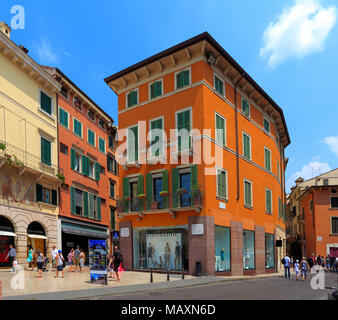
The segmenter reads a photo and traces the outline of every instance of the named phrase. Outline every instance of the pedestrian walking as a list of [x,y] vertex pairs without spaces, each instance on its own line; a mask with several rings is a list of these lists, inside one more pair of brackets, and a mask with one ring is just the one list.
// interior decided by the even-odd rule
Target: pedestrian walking
[[299,262],[298,258],[294,264],[294,268],[296,275],[296,281],[297,281],[299,276],[300,276]]
[[59,272],[62,272],[62,278],[64,278],[64,258],[62,254],[62,251],[60,250],[58,250],[58,254],[56,258],[56,261],[57,269],[55,278],[58,278],[59,276]]
[[74,272],[74,261],[75,257],[74,254],[74,250],[72,247],[68,255],[68,263],[70,267],[68,271],[69,272]]
[[326,263],[325,265],[325,260],[323,256],[321,256],[321,265],[324,270]]
[[29,246],[28,255],[27,262],[28,264],[27,269],[28,271],[31,267],[31,271],[33,271],[34,270],[33,265],[33,256],[34,252],[32,246]]
[[42,270],[44,263],[44,257],[39,248],[38,250],[37,248],[36,253],[36,261],[38,274],[38,278],[42,278]]
[[75,249],[74,254],[75,268],[77,271],[81,271],[79,270],[80,266],[80,253],[81,255],[80,247],[78,244],[76,247],[76,251]]
[[284,266],[285,272],[285,278],[290,278],[290,264],[291,262],[289,257],[287,253],[286,256],[281,260],[283,261],[281,261]]
[[79,260],[80,264],[80,272],[83,272],[85,260],[86,257],[84,252],[81,248],[80,250],[80,254],[79,256],[80,262]]
[[57,265],[56,263],[56,259],[58,254],[58,250],[54,244],[52,247],[52,249],[51,256],[50,256],[52,263],[52,271],[55,271]]
[[112,260],[113,269],[116,276],[117,281],[120,281],[120,278],[119,267],[122,261],[122,256],[119,251],[117,246],[115,246],[113,255]]
[[330,270],[331,259],[329,255],[327,255],[326,260],[326,267],[325,265],[326,269],[326,272],[329,272]]
[[16,259],[16,251],[13,245],[11,245],[10,243],[9,248],[10,249],[6,257],[6,261],[8,258],[11,269],[11,272],[14,273],[15,273],[15,267],[13,263],[14,263],[14,259]]
[[304,282],[306,281],[307,273],[307,272],[310,268],[310,267],[305,257],[304,256],[300,264],[301,268],[301,274]]

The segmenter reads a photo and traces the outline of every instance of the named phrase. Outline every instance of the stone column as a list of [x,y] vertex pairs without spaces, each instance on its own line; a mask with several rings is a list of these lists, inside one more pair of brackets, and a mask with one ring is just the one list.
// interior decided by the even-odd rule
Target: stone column
[[[133,237],[132,222],[130,221],[120,221],[119,225],[120,235],[120,252],[123,258],[122,264],[124,269],[127,270],[132,270],[133,268]],[[126,232],[126,234],[123,233]]]
[[[214,221],[214,217],[204,216],[189,216],[188,220],[189,258],[189,274],[195,274],[196,270],[196,262],[201,262],[202,266],[202,275],[215,275],[215,254]],[[192,229],[193,225],[203,225],[203,234],[196,235],[192,234]]]
[[241,222],[231,221],[231,272],[232,276],[242,276],[243,274],[243,226]]
[[255,225],[255,264],[256,274],[265,274],[265,269],[266,271],[265,264],[265,229],[263,226],[259,226]]

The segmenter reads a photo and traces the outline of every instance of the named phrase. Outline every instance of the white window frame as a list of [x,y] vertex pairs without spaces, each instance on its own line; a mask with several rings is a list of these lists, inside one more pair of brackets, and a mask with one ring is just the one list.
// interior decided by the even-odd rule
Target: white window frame
[[[135,89],[130,90],[127,92],[126,93],[126,109],[129,109],[135,107],[140,103],[139,100],[139,88],[135,88]],[[133,92],[136,91],[137,93],[137,103],[134,105],[129,107],[128,104],[128,95],[132,92]]]
[[73,117],[73,132],[75,136],[79,137],[77,133],[75,133],[75,120],[81,123],[81,137],[79,138],[83,138],[83,123],[75,117]]
[[60,119],[58,119],[58,123],[64,128],[68,129],[69,131],[70,127],[70,116],[69,112],[62,108],[63,107],[58,106],[59,111],[58,112],[60,115],[60,109],[67,113],[68,121],[68,127],[64,126],[60,121]]
[[[264,132],[266,132],[270,134],[271,132],[271,124],[270,120],[268,120],[264,115],[263,117],[263,128]],[[264,121],[267,121],[269,124],[269,131],[266,130],[264,125]]]
[[[165,134],[164,127],[164,117],[163,115],[161,116],[156,118],[150,119],[148,123],[149,125],[149,136],[150,140],[149,143],[149,147],[150,149],[150,144],[152,140],[151,129],[151,123],[154,121],[161,119],[162,121],[162,130]],[[162,155],[160,155],[157,157],[150,154],[150,159],[155,159],[160,158],[160,159],[164,157],[164,154],[166,150],[163,147],[162,150]],[[162,142],[165,143],[165,141]]]
[[140,148],[138,148],[138,161],[134,160],[135,161],[131,161],[129,160],[128,145],[128,140],[129,130],[132,128],[137,127],[138,137],[138,146],[140,146],[140,139],[138,123],[133,125],[132,125],[126,128],[127,130],[127,158],[126,160],[127,164],[135,164],[139,161],[140,157]]
[[[225,82],[218,74],[214,72],[213,81],[214,79],[214,88],[216,92],[224,97],[225,97]],[[216,90],[216,81],[215,77],[216,77],[222,82],[223,86],[223,91],[224,93],[222,94]]]
[[[217,112],[215,112],[215,131],[217,128],[217,116],[218,116],[224,120],[224,146],[227,146],[227,127],[226,118]],[[223,143],[217,140],[216,130],[215,132],[215,141],[222,145],[223,147]]]
[[[243,157],[246,159],[251,160],[252,158],[252,153],[251,136],[249,134],[244,131],[242,131],[242,141]],[[244,136],[245,134],[248,138],[249,137],[250,150],[250,154],[249,158],[246,157],[244,153]]]
[[[103,138],[99,136],[98,137],[98,149],[101,153],[106,154],[106,140]],[[100,139],[104,141],[104,152],[101,150],[100,149]]]
[[[174,76],[175,86],[175,90],[181,90],[191,85],[192,84],[191,73],[191,67],[187,67],[189,68],[186,68],[179,70],[176,72],[175,72]],[[177,79],[176,75],[183,71],[185,71],[188,70],[189,72],[189,84],[183,87],[178,89],[177,86]]]
[[77,172],[81,174],[82,174],[82,157],[84,154],[85,153],[81,152],[77,149],[73,148],[75,152],[75,159],[77,154],[78,155],[80,156],[79,163],[79,171],[78,171],[74,169],[73,171]]
[[[193,117],[192,106],[189,107],[175,111],[175,129],[177,130],[176,141],[176,152],[179,152],[178,147],[178,114],[184,112],[188,110],[190,110],[190,128],[191,128],[190,132],[191,132],[193,123]],[[191,151],[193,148],[193,140],[192,138],[191,146],[191,150],[181,150],[181,152],[187,151]]]
[[[271,150],[268,148],[264,146],[264,166],[265,170],[270,171],[268,172],[272,172],[272,163],[271,158],[272,158],[271,154]],[[270,162],[269,160],[270,164],[270,170],[265,167],[266,165],[266,155],[265,150],[269,151],[270,155],[270,160],[269,158]]]
[[[215,174],[216,180],[216,198],[227,200],[228,200],[228,171],[226,169],[218,167],[216,167],[216,176]],[[224,197],[219,195],[218,191],[218,177],[219,171],[225,172],[225,179],[226,186],[225,195],[225,199]]]
[[[94,131],[89,128],[87,128],[87,143],[93,147],[96,147],[96,135],[95,131]],[[89,141],[89,130],[94,133],[94,145],[92,145]]]
[[[55,112],[54,101],[53,97],[44,90],[39,87],[39,110],[46,115],[54,119],[55,117]],[[46,95],[51,99],[51,114],[42,109],[41,104],[42,103],[41,98],[41,92],[42,92]]]
[[[244,179],[243,185],[244,189],[244,198],[243,196],[244,200],[243,200],[244,202],[244,206],[246,207],[253,208],[253,185],[251,181],[245,178]],[[251,205],[245,203],[245,184],[246,182],[250,184],[251,186]]]
[[[163,78],[161,78],[156,80],[155,80],[149,83],[148,88],[148,100],[153,100],[164,95],[164,83]],[[162,94],[159,96],[152,98],[151,97],[151,85],[156,82],[161,82]]]
[[[244,115],[250,118],[251,116],[251,109],[250,104],[248,100],[242,96],[241,97],[241,111],[243,114]],[[249,109],[249,113],[247,116],[243,110],[243,100],[247,102],[248,104]]]
[[[273,194],[271,189],[267,188],[265,188],[265,210],[267,214],[271,214],[272,216],[273,210]],[[268,212],[267,208],[267,204],[266,191],[270,191],[271,197],[271,212]]]

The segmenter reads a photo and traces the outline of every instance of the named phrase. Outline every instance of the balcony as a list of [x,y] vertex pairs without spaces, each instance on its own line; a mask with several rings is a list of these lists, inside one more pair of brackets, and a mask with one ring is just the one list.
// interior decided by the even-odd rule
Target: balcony
[[19,177],[25,172],[30,172],[34,174],[40,175],[46,175],[56,181],[61,181],[55,176],[58,172],[57,166],[52,164],[49,165],[42,163],[41,158],[38,157],[15,146],[0,140],[0,167],[4,166],[8,166],[20,169],[19,170]]
[[304,214],[300,214],[302,215],[297,216],[297,222],[303,224],[305,224]]
[[133,198],[117,199],[117,211],[120,216],[127,215],[137,215],[142,218],[146,214],[160,213],[165,212],[169,212],[174,219],[178,212],[186,211],[190,210],[194,210],[199,213],[202,207],[202,197],[201,192],[198,190],[191,192],[187,192],[180,194],[173,194],[175,195],[167,194],[156,198],[154,197],[149,198],[145,197],[139,198]]

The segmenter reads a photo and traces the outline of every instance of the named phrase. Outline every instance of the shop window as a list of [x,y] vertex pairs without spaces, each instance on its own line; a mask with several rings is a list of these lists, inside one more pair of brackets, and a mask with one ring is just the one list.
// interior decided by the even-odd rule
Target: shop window
[[177,271],[182,270],[182,265],[186,271],[188,268],[188,234],[186,226],[177,226],[179,227],[165,228],[133,228],[133,253],[134,269],[149,269],[151,268],[159,270],[166,270]]
[[215,271],[218,272],[226,271],[230,271],[231,267],[230,268],[231,263],[230,256],[230,228],[228,227],[219,226],[215,226]]
[[255,269],[255,240],[254,231],[244,230],[243,233],[243,266],[244,270],[251,270]]
[[274,268],[275,263],[274,246],[274,235],[272,234],[267,234],[266,232],[265,237],[265,253],[266,269],[273,268]]

